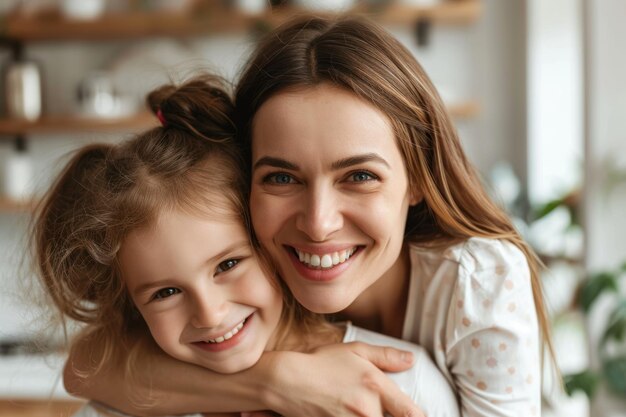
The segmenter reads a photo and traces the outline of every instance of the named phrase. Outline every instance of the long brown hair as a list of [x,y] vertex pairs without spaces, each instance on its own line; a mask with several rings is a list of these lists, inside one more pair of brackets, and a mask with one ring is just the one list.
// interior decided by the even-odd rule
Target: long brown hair
[[532,250],[517,232],[506,213],[490,198],[461,147],[457,133],[434,86],[412,54],[384,29],[365,19],[344,17],[336,20],[320,18],[305,18],[288,23],[265,38],[247,63],[238,86],[235,99],[239,120],[239,133],[250,169],[252,124],[256,112],[267,99],[280,92],[307,88],[326,83],[349,91],[377,108],[389,117],[405,162],[411,188],[424,198],[409,210],[405,233],[405,240],[424,245],[447,244],[473,237],[485,237],[510,241],[525,254],[530,268],[533,293],[541,334],[550,351],[552,347],[539,273],[540,262]]

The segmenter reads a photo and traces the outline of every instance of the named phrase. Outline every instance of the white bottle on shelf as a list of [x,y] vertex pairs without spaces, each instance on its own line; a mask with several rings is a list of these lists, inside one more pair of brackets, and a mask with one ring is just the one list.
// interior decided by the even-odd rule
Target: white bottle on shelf
[[5,197],[11,200],[21,202],[29,200],[32,196],[33,192],[33,167],[31,159],[26,146],[26,141],[23,137],[18,137],[15,142],[15,146],[13,151],[7,158],[4,165],[4,193]]
[[41,116],[42,110],[42,87],[41,74],[39,65],[31,61],[24,61],[19,55],[17,59],[9,64],[5,71],[4,78],[4,87],[5,93],[4,97],[7,116],[13,119],[19,119],[32,121],[36,120]]

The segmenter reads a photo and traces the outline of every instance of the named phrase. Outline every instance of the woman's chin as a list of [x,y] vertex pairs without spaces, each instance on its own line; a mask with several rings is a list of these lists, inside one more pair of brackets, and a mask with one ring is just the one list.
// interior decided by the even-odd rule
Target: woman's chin
[[310,291],[306,291],[301,294],[296,294],[294,291],[294,296],[301,305],[308,310],[314,313],[321,314],[333,314],[341,312],[350,306],[354,300],[347,297],[338,297],[333,293],[328,294],[328,296],[318,295],[314,294]]

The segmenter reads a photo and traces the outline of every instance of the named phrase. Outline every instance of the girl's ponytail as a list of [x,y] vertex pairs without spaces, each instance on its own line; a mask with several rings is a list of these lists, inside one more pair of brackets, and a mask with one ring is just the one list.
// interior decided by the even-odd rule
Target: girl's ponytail
[[[91,244],[95,239],[99,241],[107,240],[95,213],[100,205],[105,203],[107,191],[105,181],[106,162],[113,148],[111,145],[90,145],[80,149],[66,166],[46,195],[38,208],[32,236],[36,263],[42,284],[56,306],[63,315],[80,322],[89,323],[95,320],[94,313],[98,308],[85,302],[95,301],[94,296],[100,287],[112,281],[104,278],[110,268],[111,257],[101,247]],[[85,279],[85,276],[98,277],[94,279]]]
[[151,92],[147,97],[147,105],[160,120],[164,128],[174,128],[184,130],[198,137],[215,142],[232,139],[236,131],[236,126],[233,120],[234,106],[230,97],[226,91],[225,82],[216,76],[204,75],[195,78],[179,86],[167,85]]

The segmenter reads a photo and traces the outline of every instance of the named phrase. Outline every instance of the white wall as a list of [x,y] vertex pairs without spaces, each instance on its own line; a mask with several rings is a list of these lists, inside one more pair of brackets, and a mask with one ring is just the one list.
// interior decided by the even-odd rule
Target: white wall
[[583,63],[582,4],[581,0],[528,0],[528,176],[529,198],[532,204],[542,204],[562,196],[581,184],[583,173]]
[[624,184],[610,190],[606,189],[607,181],[611,168],[626,170],[626,23],[626,2],[619,0],[597,0],[588,2],[587,23],[588,56],[587,61],[588,102],[587,167],[586,229],[588,230],[588,265],[591,269],[612,268],[626,260],[626,243],[623,238],[626,234],[626,185]]
[[[607,189],[607,181],[611,171],[616,168],[626,172],[626,77],[626,55],[625,51],[626,33],[626,3],[622,0],[587,0],[585,17],[586,31],[587,132],[586,136],[585,201],[585,227],[587,239],[586,265],[593,271],[614,269],[626,260],[626,216],[626,183]],[[626,416],[626,402],[608,394],[602,389],[592,405],[592,416],[602,417]],[[607,310],[614,300],[605,299],[592,315],[588,326],[591,334],[591,348],[595,350],[599,335],[597,330],[604,328]]]

